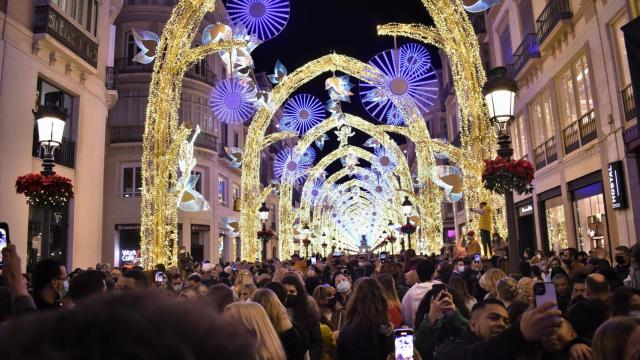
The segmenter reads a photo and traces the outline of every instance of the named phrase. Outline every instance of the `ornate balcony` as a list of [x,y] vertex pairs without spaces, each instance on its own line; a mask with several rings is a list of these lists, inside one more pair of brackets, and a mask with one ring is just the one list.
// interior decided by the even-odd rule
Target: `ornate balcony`
[[61,43],[93,67],[97,67],[98,44],[64,16],[51,6],[47,5],[43,6],[36,6],[35,9],[33,31],[36,34],[48,34]]
[[632,85],[630,84],[621,91],[621,95],[623,104],[625,120],[626,121],[632,120],[633,118],[637,117],[638,113],[637,108],[636,110],[634,95]]
[[116,90],[116,80],[115,76],[114,69],[113,67],[106,67],[105,84],[107,90]]
[[565,153],[568,154],[591,141],[597,138],[595,113],[592,109],[575,122],[562,130],[563,136]]
[[570,6],[569,0],[551,0],[544,9],[536,21],[537,24],[538,40],[541,45],[544,41],[551,33],[559,22],[566,19],[571,19],[573,15]]
[[[133,73],[151,73],[153,70],[153,63],[147,64],[142,64],[128,60],[130,59],[122,58],[117,60],[116,58],[114,68],[118,74]],[[208,69],[203,69],[197,66],[193,66],[185,72],[184,77],[203,82],[211,86],[215,86],[217,79],[217,75]]]
[[557,160],[557,153],[555,135],[547,140],[541,145],[534,149],[534,161],[536,170],[539,170]]
[[[62,142],[54,151],[54,160],[56,164],[64,166],[70,168],[74,168],[75,162],[75,150],[76,146],[75,141],[65,137],[63,137]],[[32,156],[42,159],[44,155],[43,150],[38,141],[38,133],[37,126],[34,126],[33,140],[32,149]]]
[[508,65],[509,74],[512,78],[516,78],[518,74],[525,66],[530,59],[535,58],[540,58],[541,55],[538,44],[538,34],[534,33],[528,33],[524,38],[522,42],[515,51],[512,56],[513,63]]
[[[110,142],[111,144],[126,143],[140,143],[143,141],[144,129],[144,125],[128,125],[124,126],[113,126],[109,128]],[[207,149],[213,151],[217,151],[217,138],[210,134],[201,132],[196,139],[195,146]]]

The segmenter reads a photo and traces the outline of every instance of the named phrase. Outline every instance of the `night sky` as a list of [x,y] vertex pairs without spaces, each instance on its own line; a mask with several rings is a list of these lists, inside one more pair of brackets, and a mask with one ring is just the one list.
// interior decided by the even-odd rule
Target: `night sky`
[[[311,60],[333,52],[350,56],[366,62],[378,53],[393,48],[393,37],[376,35],[376,26],[391,22],[432,24],[432,20],[420,0],[401,0],[391,1],[369,0],[290,0],[291,8],[288,24],[280,34],[257,47],[252,53],[256,73],[264,71],[268,74],[272,74],[275,63],[279,59],[290,73]],[[358,80],[352,78],[351,82],[356,85],[352,90],[351,103],[342,103],[343,112],[353,114],[377,123],[375,119],[371,118],[361,104],[358,94]],[[327,77],[323,75],[299,89],[296,93],[309,93],[315,95],[324,103],[329,98],[324,88],[324,82]],[[329,132],[331,141],[325,144],[324,150],[318,154],[319,158],[337,148],[334,132]],[[351,145],[361,145],[369,137],[356,130],[356,135],[349,140]],[[435,47],[429,47],[434,67],[441,68]],[[340,162],[336,161],[327,170],[331,173],[341,168]],[[398,38],[398,46],[410,41],[404,38]],[[400,144],[404,139],[395,137]]]

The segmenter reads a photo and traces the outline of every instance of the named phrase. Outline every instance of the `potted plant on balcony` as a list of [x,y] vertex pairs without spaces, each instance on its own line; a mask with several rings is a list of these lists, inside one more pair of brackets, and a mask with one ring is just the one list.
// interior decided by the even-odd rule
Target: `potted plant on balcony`
[[44,175],[37,173],[31,173],[17,178],[15,186],[17,194],[24,194],[27,198],[27,204],[37,208],[47,207],[58,208],[63,207],[70,199],[74,197],[73,186],[70,179],[55,174],[51,175]]
[[508,192],[514,191],[520,194],[528,194],[533,191],[532,182],[534,178],[534,169],[532,164],[526,160],[516,160],[504,158],[498,156],[494,160],[488,159],[484,160],[484,168],[482,176],[482,180],[485,188],[493,192],[500,194],[504,194]]

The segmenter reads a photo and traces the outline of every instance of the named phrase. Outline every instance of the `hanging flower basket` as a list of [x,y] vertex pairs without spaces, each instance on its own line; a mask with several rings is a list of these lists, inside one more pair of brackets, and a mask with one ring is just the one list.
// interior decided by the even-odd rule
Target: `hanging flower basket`
[[36,208],[47,207],[59,208],[64,206],[70,199],[74,197],[73,186],[70,179],[57,175],[49,175],[45,176],[38,173],[33,173],[18,177],[15,185],[17,194],[24,194],[27,198],[27,204]]
[[402,233],[407,234],[411,234],[415,233],[416,229],[416,228],[413,224],[408,223],[408,224],[403,224],[400,230]]
[[390,235],[386,237],[386,241],[387,241],[392,244],[396,242],[397,238],[392,235]]
[[530,194],[533,190],[531,184],[534,178],[534,169],[532,164],[526,160],[518,160],[506,159],[501,157],[497,157],[493,160],[488,159],[484,160],[484,168],[482,176],[482,180],[486,189],[499,194],[504,194],[508,192],[514,191],[520,194]]
[[263,230],[259,231],[258,230],[257,236],[264,241],[266,241],[270,239],[270,238],[274,236],[274,233],[270,230],[261,231]]

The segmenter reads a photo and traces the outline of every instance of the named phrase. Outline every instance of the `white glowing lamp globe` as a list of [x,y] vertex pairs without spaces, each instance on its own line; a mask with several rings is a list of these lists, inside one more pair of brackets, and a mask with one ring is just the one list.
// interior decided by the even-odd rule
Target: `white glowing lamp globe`
[[34,115],[38,129],[38,133],[39,143],[44,146],[57,146],[61,144],[64,132],[66,112],[58,106],[61,93],[47,93],[45,96],[45,104],[38,107],[38,111],[34,111]]
[[506,130],[507,123],[514,117],[515,97],[517,89],[517,82],[509,77],[505,67],[497,67],[490,70],[488,74],[488,79],[483,88],[483,93],[491,121],[498,125],[500,130]]
[[44,145],[49,146],[58,146],[62,142],[63,132],[64,134],[65,121],[54,117],[44,117],[37,120],[38,132],[39,138],[39,142]]
[[268,220],[269,216],[269,210],[267,207],[265,202],[263,202],[261,207],[259,208],[259,212],[260,220],[263,221],[263,222]]

